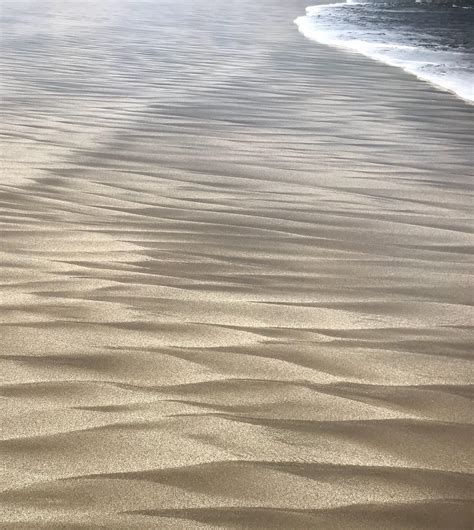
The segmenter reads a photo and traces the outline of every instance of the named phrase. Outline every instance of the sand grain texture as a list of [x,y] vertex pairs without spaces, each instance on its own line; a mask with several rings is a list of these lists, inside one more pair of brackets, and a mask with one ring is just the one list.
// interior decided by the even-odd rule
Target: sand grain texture
[[305,40],[291,21],[305,11],[301,0],[68,1],[6,0],[0,12],[2,33],[1,244],[1,484],[2,528],[231,528],[383,530],[469,530],[472,524],[472,289],[472,161],[473,108],[395,69]]

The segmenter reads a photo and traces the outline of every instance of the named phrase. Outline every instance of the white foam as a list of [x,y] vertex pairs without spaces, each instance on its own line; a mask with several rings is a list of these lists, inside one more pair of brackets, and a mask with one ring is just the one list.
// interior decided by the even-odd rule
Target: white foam
[[470,103],[474,103],[474,70],[466,64],[461,53],[430,49],[420,46],[403,44],[403,39],[394,34],[384,36],[384,41],[380,41],[380,36],[372,39],[369,31],[362,29],[358,30],[355,26],[349,28],[343,24],[338,24],[337,15],[338,11],[347,7],[357,5],[354,1],[345,4],[341,3],[316,6],[311,6],[306,9],[306,16],[299,17],[294,21],[301,33],[307,38],[329,46],[337,47],[356,52],[375,60],[400,68],[433,85],[453,93]]

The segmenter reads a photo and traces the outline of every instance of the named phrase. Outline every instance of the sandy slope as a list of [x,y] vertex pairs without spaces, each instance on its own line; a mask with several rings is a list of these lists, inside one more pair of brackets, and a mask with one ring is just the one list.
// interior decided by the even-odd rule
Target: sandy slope
[[7,0],[1,12],[3,135],[1,141],[1,393],[2,528],[190,528],[453,529],[469,529],[472,494],[472,372],[470,367],[472,200],[470,181],[474,108],[399,71],[304,40],[291,21],[305,10],[301,0],[184,0],[77,2]]

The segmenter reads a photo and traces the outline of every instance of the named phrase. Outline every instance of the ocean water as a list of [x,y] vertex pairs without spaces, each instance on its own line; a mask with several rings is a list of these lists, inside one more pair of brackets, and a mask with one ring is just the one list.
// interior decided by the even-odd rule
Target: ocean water
[[389,2],[371,1],[360,3],[349,0],[345,3],[332,4],[308,7],[305,15],[294,20],[300,31],[308,38],[327,45],[345,48],[391,65],[399,67],[438,87],[452,92],[464,100],[474,102],[474,7],[466,5],[461,6],[451,5],[436,6],[403,0]]

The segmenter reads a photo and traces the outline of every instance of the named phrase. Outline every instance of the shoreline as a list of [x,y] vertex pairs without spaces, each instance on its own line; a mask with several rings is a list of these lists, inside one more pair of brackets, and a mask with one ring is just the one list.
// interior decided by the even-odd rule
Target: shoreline
[[[307,24],[305,20],[312,9],[327,6],[335,6],[341,4],[343,5],[347,3],[342,0],[335,2],[331,2],[327,0],[306,7],[306,15],[301,15],[294,20],[299,32],[306,38],[316,43],[335,48],[347,53],[352,53],[364,56],[372,60],[401,70],[411,75],[435,88],[440,91],[449,93],[469,105],[474,105],[474,94],[471,93],[470,97],[465,97],[459,87],[455,88],[449,87],[446,80],[443,84],[423,72],[418,70],[414,63],[397,64],[401,60],[391,58],[372,51],[365,46],[365,42],[363,47],[358,41],[357,45],[351,42],[340,41],[324,36],[323,32],[317,32]],[[375,44],[375,41],[369,44]]]

